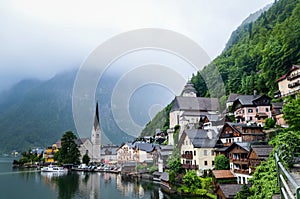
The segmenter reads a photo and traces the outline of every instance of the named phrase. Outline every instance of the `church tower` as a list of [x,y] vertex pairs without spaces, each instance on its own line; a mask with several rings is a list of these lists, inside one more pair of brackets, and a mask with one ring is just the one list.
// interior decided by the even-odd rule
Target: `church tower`
[[94,119],[94,123],[91,134],[92,151],[92,155],[91,160],[93,162],[100,162],[101,160],[101,156],[100,158],[101,152],[101,130],[99,117],[98,102],[96,103],[96,107]]
[[184,88],[181,95],[185,97],[196,97],[196,92],[197,92],[194,87],[194,86],[191,82],[190,80],[189,80],[184,87]]

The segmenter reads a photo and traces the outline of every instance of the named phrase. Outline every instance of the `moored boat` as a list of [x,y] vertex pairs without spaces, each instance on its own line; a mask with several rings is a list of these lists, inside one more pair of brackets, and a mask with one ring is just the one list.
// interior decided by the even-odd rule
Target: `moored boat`
[[65,169],[62,167],[50,165],[49,166],[41,168],[41,172],[67,172],[67,169]]

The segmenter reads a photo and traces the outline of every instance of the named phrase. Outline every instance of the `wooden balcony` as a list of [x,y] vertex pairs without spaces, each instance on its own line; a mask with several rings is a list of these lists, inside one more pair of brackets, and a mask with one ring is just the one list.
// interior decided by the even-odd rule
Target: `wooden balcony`
[[234,169],[234,171],[233,172],[238,174],[242,174],[249,175],[249,170],[247,169]]
[[193,159],[193,154],[182,154],[182,156],[181,157],[185,159]]
[[198,170],[199,166],[197,165],[196,165],[182,164],[182,168],[187,169],[189,169]]
[[232,162],[235,164],[248,164],[248,159],[246,158],[240,158],[238,159],[232,158],[231,161]]
[[300,77],[300,72],[296,72],[298,73],[295,73],[287,77],[287,80],[291,81],[292,80],[297,78]]

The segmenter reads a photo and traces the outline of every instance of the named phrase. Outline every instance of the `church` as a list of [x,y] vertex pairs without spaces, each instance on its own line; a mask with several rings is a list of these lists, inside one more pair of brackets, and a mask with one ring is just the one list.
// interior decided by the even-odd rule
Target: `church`
[[91,138],[81,138],[77,140],[77,145],[79,146],[79,150],[81,155],[81,159],[82,161],[82,157],[87,153],[91,160],[89,161],[94,162],[100,162],[101,160],[101,130],[99,117],[99,113],[98,102],[96,104],[96,108],[94,118],[94,123],[91,132]]
[[199,124],[201,118],[209,116],[216,116],[217,118],[219,107],[219,103],[217,98],[209,98],[197,97],[196,93],[197,93],[191,81],[188,81],[183,90],[181,96],[176,96],[172,107],[170,113],[170,129],[174,128],[176,125],[180,125],[181,127],[185,127],[186,125],[195,124]]

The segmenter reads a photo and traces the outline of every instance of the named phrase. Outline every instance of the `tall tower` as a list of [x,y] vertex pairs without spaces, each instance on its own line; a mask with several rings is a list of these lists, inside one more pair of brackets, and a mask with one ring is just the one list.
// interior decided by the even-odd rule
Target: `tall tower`
[[189,80],[184,87],[184,88],[181,95],[185,97],[196,97],[196,95],[197,91],[195,90],[194,86],[191,82],[190,80]]
[[91,134],[92,151],[92,155],[91,160],[93,162],[100,162],[101,158],[101,130],[99,118],[98,101],[96,104],[96,109],[94,119],[94,123]]

